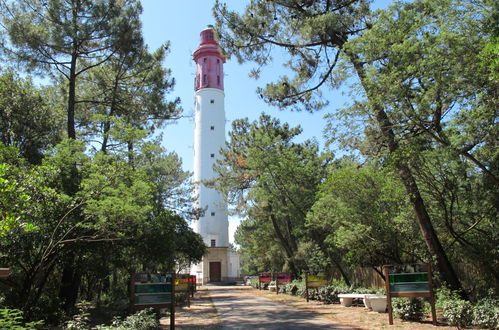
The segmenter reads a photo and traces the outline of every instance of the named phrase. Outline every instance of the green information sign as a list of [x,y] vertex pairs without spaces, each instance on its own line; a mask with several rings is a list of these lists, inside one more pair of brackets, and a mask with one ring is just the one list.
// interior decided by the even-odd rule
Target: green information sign
[[148,284],[144,284],[140,283],[140,284],[136,283],[135,286],[135,292],[136,294],[145,293],[163,293],[168,292],[166,293],[171,293],[172,287],[171,289],[171,284],[162,284],[158,283]]
[[154,307],[166,307],[172,304],[172,274],[160,274],[136,273],[133,277],[133,282],[131,287],[132,293],[132,297],[131,301],[136,308],[145,307],[149,305],[154,305]]
[[139,295],[135,295],[135,301],[134,301],[136,305],[159,304],[170,304],[172,300],[172,298],[171,293],[163,293],[159,294],[153,294]]
[[428,282],[428,273],[426,272],[419,272],[417,273],[411,273],[393,274],[389,274],[390,283],[409,282]]
[[393,313],[391,299],[394,297],[425,297],[429,298],[432,311],[433,324],[436,325],[436,315],[432,284],[431,266],[428,264],[409,264],[407,265],[390,265],[384,266],[384,273],[387,296],[387,306],[389,314],[389,324],[393,324]]

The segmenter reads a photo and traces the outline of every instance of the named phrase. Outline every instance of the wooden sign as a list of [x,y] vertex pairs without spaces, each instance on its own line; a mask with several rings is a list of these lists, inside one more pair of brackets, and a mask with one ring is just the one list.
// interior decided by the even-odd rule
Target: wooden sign
[[267,272],[268,273],[261,273],[259,276],[259,289],[261,289],[262,288],[261,283],[270,283],[271,281],[271,274]]
[[311,288],[318,288],[324,286],[326,286],[328,283],[326,275],[320,274],[316,275],[312,275],[307,272],[305,273],[306,293],[306,299],[307,303],[309,300],[308,289]]
[[9,277],[10,275],[10,268],[0,268],[0,279],[4,279]]
[[175,292],[177,293],[181,293],[184,298],[185,298],[187,302],[187,306],[190,307],[190,295],[191,291],[190,284],[190,279],[191,275],[189,274],[178,274],[176,275],[175,284]]
[[130,297],[131,309],[134,310],[142,309],[151,307],[156,309],[170,307],[170,329],[175,329],[175,284],[175,273],[159,273],[155,274],[143,273],[135,273],[131,275],[130,288]]
[[176,292],[187,292],[189,291],[190,275],[188,274],[177,274],[175,281],[175,288]]
[[292,278],[291,279],[291,274],[286,272],[279,272],[275,274],[276,288],[276,294],[280,293],[279,292],[279,285],[285,284],[291,282]]
[[432,321],[435,326],[436,324],[436,316],[435,303],[433,291],[432,276],[431,265],[427,264],[412,264],[410,265],[398,265],[394,266],[388,265],[384,267],[385,284],[387,295],[387,306],[389,314],[389,322],[391,326],[393,323],[393,313],[391,301],[392,297],[425,297],[429,298],[432,311]]

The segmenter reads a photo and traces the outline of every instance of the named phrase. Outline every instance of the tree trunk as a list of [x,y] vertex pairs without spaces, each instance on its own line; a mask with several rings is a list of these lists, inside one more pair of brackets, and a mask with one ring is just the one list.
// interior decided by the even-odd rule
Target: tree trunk
[[[110,118],[107,118],[104,124],[103,132],[103,136],[102,151],[107,154],[107,148],[109,137],[109,133],[111,125]],[[114,83],[112,95],[112,99],[111,103],[108,117],[112,117],[113,116],[115,112],[118,87],[119,80],[117,76],[114,82]]]
[[74,53],[71,60],[71,64],[69,78],[69,90],[68,94],[67,117],[67,130],[68,138],[72,139],[76,139],[75,122],[75,113],[76,91],[76,57]]
[[59,297],[63,304],[65,312],[71,312],[77,302],[78,296],[81,280],[81,274],[78,269],[76,259],[74,255],[73,255],[70,260],[65,263],[64,266],[61,279],[61,283],[59,291]]
[[[398,174],[408,194],[409,198],[414,210],[419,227],[427,246],[430,255],[436,259],[437,266],[443,279],[452,290],[458,290],[464,297],[465,295],[460,282],[442,246],[434,229],[425,204],[410,168],[405,159],[399,158],[395,162],[395,166],[398,171]],[[398,151],[399,146],[392,128],[393,126],[382,106],[375,104],[373,106],[377,121],[383,135],[387,143],[390,154],[394,154]],[[358,75],[362,85],[367,95],[368,99],[373,100],[371,92],[366,83],[366,77],[363,65],[355,54],[348,54],[349,57]]]

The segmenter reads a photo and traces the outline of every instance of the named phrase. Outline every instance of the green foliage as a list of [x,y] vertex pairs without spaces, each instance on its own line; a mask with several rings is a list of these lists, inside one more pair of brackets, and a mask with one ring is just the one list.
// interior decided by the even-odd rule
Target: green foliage
[[346,263],[358,266],[376,266],[389,263],[399,263],[411,260],[412,256],[404,255],[404,251],[414,251],[418,249],[419,244],[410,239],[417,233],[417,229],[412,223],[409,206],[401,184],[396,180],[391,172],[378,167],[374,164],[367,164],[360,168],[356,163],[344,161],[331,168],[327,179],[320,187],[317,200],[307,215],[306,225],[311,230],[319,233],[327,244],[327,248]]
[[90,320],[89,315],[90,317],[90,315],[89,311],[91,307],[91,303],[84,301],[82,301],[78,303],[74,306],[78,309],[78,311],[74,316],[73,314],[72,320],[66,322],[66,324],[65,328],[68,329],[74,330],[83,329],[89,328]]
[[473,306],[471,302],[460,299],[454,300],[448,300],[442,303],[443,307],[442,314],[445,319],[452,325],[462,328],[467,327],[471,325],[473,320]]
[[497,328],[499,321],[498,299],[494,296],[493,291],[489,291],[488,295],[480,299],[475,303],[461,299],[458,293],[445,288],[441,288],[437,291],[436,298],[436,308],[442,310],[442,315],[447,319],[450,324],[460,327],[468,327],[472,325],[481,328]]
[[401,319],[407,321],[414,321],[418,322],[422,320],[424,316],[424,301],[419,298],[396,298],[392,300],[392,306],[394,314]]
[[44,321],[24,322],[23,315],[22,311],[16,309],[0,308],[0,329],[18,330],[31,329],[36,329],[44,324]]
[[159,323],[157,319],[156,314],[153,309],[144,309],[132,315],[127,316],[126,318],[122,320],[118,318],[113,321],[111,326],[97,326],[97,329],[108,330],[114,329],[119,330],[148,330],[157,329]]
[[310,141],[299,143],[293,141],[302,132],[300,127],[291,128],[287,123],[281,124],[278,120],[262,113],[259,120],[251,123],[246,119],[234,120],[227,149],[222,151],[223,160],[218,161],[215,168],[220,176],[212,184],[227,196],[228,202],[234,206],[234,211],[245,218],[235,234],[236,241],[240,246],[245,261],[244,254],[249,255],[252,260],[245,271],[285,270],[298,275],[306,266],[306,261],[298,258],[298,246],[305,235],[304,218],[314,201],[317,186],[324,174],[316,144]]
[[9,146],[15,146],[19,149],[21,156],[27,159],[30,163],[39,164],[48,145],[59,142],[62,129],[62,117],[57,108],[48,106],[47,101],[43,96],[44,92],[41,88],[35,87],[29,78],[22,78],[10,70],[0,73],[0,142]]
[[[282,109],[313,111],[327,104],[329,92],[345,81],[354,82],[349,94],[353,102],[343,110],[333,109],[327,134],[332,142],[349,151],[364,164],[375,164],[373,172],[382,177],[357,174],[352,181],[357,189],[348,190],[348,176],[335,178],[337,184],[349,197],[336,196],[334,190],[324,192],[307,218],[309,241],[314,241],[335,267],[341,269],[344,262],[352,265],[393,263],[435,260],[440,278],[456,290],[462,288],[452,263],[471,263],[479,269],[480,294],[491,283],[497,288],[497,230],[493,230],[497,211],[497,186],[499,182],[497,168],[497,81],[494,77],[495,43],[497,36],[497,4],[493,1],[448,0],[444,1],[426,0],[393,3],[387,10],[370,11],[366,1],[354,1],[336,6],[330,1],[304,1],[274,2],[256,0],[247,5],[244,12],[231,11],[227,5],[219,1],[215,4],[214,12],[224,48],[241,62],[254,61],[257,66],[251,74],[256,77],[263,66],[274,62],[274,53],[282,60],[289,73],[257,90],[265,101]],[[415,240],[418,229],[426,247]],[[255,228],[257,223],[251,222],[245,228]]]
[[473,311],[473,325],[480,328],[495,329],[499,327],[499,299],[491,297],[485,297],[477,302],[474,306]]

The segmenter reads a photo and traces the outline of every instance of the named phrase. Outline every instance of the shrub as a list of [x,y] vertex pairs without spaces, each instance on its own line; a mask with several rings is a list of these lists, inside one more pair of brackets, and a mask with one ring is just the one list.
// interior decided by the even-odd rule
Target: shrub
[[159,325],[156,315],[153,309],[148,308],[140,311],[134,314],[127,317],[123,320],[119,318],[114,319],[111,326],[97,326],[97,329],[102,330],[148,330],[157,329]]
[[472,324],[480,328],[491,329],[495,329],[499,328],[499,303],[498,299],[489,297],[481,300],[474,306],[473,311],[473,319]]
[[473,320],[473,305],[468,301],[458,299],[454,300],[447,300],[443,302],[442,314],[448,321],[452,325],[459,327],[466,327],[471,325]]
[[23,322],[23,312],[17,309],[0,308],[0,329],[10,329],[14,330],[19,329],[19,330],[30,329],[36,329],[36,325],[37,326],[43,325],[43,321],[39,321],[27,323]]
[[89,327],[90,319],[89,317],[90,315],[89,311],[91,307],[90,303],[86,301],[82,301],[74,305],[78,308],[78,313],[74,315],[70,321],[66,322],[66,329],[85,329]]
[[422,299],[414,298],[409,299],[405,298],[394,298],[392,301],[393,312],[395,315],[403,320],[410,321],[421,321],[424,316],[424,303]]

